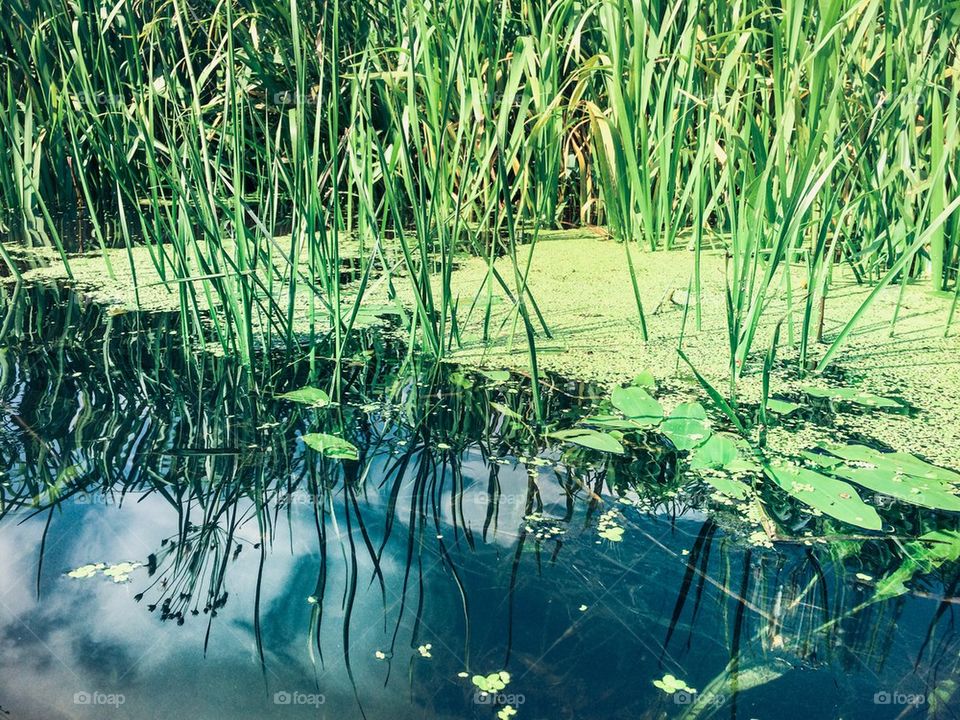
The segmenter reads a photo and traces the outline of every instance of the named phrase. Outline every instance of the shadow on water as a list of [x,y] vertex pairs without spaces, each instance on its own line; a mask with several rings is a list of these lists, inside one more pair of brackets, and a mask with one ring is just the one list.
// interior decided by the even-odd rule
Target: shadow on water
[[[850,538],[751,547],[742,537],[740,511],[718,503],[686,473],[683,455],[654,433],[626,459],[547,444],[531,427],[530,389],[526,379],[425,364],[374,332],[359,338],[355,355],[342,368],[340,402],[316,409],[275,396],[302,386],[330,387],[332,368],[305,361],[272,378],[253,378],[227,358],[182,353],[177,316],[114,315],[63,290],[8,287],[0,336],[0,579],[0,705],[11,718],[152,717],[508,718],[515,709],[519,718],[958,717],[954,688],[960,648],[955,622],[958,571],[955,562],[919,569],[907,594],[868,604],[876,580],[904,565],[905,544],[891,539]],[[598,393],[590,386],[553,379],[543,399],[548,417],[574,418],[591,411]],[[343,437],[358,448],[357,461],[331,459],[307,449],[299,437],[316,431]],[[668,674],[684,683],[669,693],[652,684]],[[483,691],[472,677],[508,673]],[[917,521],[904,510],[904,528]]]

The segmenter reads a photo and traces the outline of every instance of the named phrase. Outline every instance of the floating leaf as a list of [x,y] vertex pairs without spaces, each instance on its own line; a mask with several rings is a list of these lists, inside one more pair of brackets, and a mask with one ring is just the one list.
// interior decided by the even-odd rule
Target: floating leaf
[[510,373],[505,370],[486,371],[480,370],[481,373],[496,384],[500,384],[508,382],[510,379]]
[[673,443],[680,450],[691,450],[705,443],[711,433],[705,409],[698,403],[683,403],[673,410],[668,418],[661,424],[660,429]]
[[842,467],[831,470],[834,474],[854,482],[873,491],[890,496],[907,503],[940,510],[960,511],[960,497],[954,494],[951,486],[939,482],[915,477],[884,468]]
[[868,407],[879,408],[903,408],[902,404],[895,400],[871,394],[852,388],[827,388],[812,386],[806,386],[801,389],[810,396],[848,402]]
[[599,531],[598,536],[612,542],[621,542],[623,538],[624,528],[620,527],[609,527]]
[[738,460],[739,453],[735,442],[722,433],[717,433],[710,436],[706,443],[695,449],[691,456],[690,467],[694,469],[702,469],[706,468],[723,469],[727,468]]
[[358,449],[351,443],[341,438],[331,435],[323,433],[312,433],[303,436],[302,439],[306,445],[325,456],[336,459],[358,460]]
[[767,400],[766,407],[767,409],[779,415],[787,416],[803,407],[800,404],[771,398]]
[[664,416],[663,410],[659,403],[643,389],[631,386],[614,390],[611,396],[611,403],[629,419],[643,425],[654,425],[660,422]]
[[278,398],[306,405],[317,407],[323,407],[330,404],[330,398],[326,392],[318,388],[306,386],[297,390],[291,391],[277,396]]
[[588,429],[571,429],[549,433],[546,435],[560,440],[603,452],[623,454],[624,448],[617,439],[610,434]]
[[824,444],[822,447],[833,455],[848,461],[868,463],[882,469],[890,470],[907,474],[921,478],[935,480],[945,483],[960,483],[960,474],[955,472],[926,462],[910,454],[898,452],[885,453],[863,445],[846,445]]
[[767,466],[767,473],[771,479],[793,497],[825,514],[847,523],[871,530],[881,530],[882,521],[874,508],[864,503],[852,486],[840,480],[826,476],[808,469],[795,466]]

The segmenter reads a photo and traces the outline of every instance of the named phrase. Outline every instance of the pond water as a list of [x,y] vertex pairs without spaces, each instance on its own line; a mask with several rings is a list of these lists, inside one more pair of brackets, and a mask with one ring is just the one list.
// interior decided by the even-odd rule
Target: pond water
[[[714,502],[668,441],[653,434],[626,459],[549,443],[530,431],[530,382],[426,363],[372,334],[342,368],[341,403],[314,409],[275,396],[304,385],[331,388],[329,363],[314,357],[255,378],[228,359],[182,352],[178,317],[115,315],[80,301],[70,291],[21,288],[6,297],[0,341],[0,454],[0,707],[9,718],[475,718],[532,720],[566,718],[853,718],[958,717],[957,564],[949,562],[916,574],[907,593],[871,604],[873,581],[903,565],[904,543],[869,535],[755,546],[746,541],[735,511]],[[550,418],[585,414],[601,393],[591,386],[554,379],[543,404]],[[298,438],[318,430],[346,438],[360,450],[358,462],[321,457]],[[916,513],[902,512],[903,535],[915,535]]]

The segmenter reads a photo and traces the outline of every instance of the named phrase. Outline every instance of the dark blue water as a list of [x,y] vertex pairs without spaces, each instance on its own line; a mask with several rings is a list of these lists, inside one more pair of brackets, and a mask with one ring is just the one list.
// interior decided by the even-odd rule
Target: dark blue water
[[[954,595],[958,572],[951,563],[912,579],[910,594],[861,607],[872,595],[871,581],[901,564],[902,551],[889,540],[778,543],[772,548],[750,546],[743,538],[735,513],[711,506],[671,449],[653,439],[642,461],[616,461],[541,445],[522,423],[509,421],[489,400],[523,411],[530,391],[521,378],[502,385],[447,368],[403,366],[402,354],[372,338],[368,353],[343,369],[343,404],[312,410],[275,398],[273,388],[227,360],[179,353],[175,318],[111,317],[66,295],[35,292],[9,307],[0,349],[0,459],[0,705],[10,718],[495,718],[509,706],[520,720],[568,718],[839,718],[958,717],[958,702],[948,695],[960,655]],[[318,430],[340,433],[360,448],[360,463],[324,459],[305,449],[299,435]],[[568,382],[546,398],[549,414],[576,414],[594,389]],[[282,369],[279,391],[330,378],[304,364]],[[83,565],[141,563],[117,583],[100,570],[85,579],[67,575]],[[481,695],[471,676],[506,671],[510,680],[498,694]],[[692,689],[669,694],[652,684],[669,673]],[[624,529],[619,543],[599,537],[602,521]]]

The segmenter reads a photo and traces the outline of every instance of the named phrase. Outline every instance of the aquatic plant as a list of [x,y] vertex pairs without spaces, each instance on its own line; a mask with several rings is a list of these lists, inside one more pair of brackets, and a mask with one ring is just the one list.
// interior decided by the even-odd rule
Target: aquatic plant
[[[637,268],[650,248],[692,249],[688,308],[700,325],[701,260],[705,252],[725,252],[731,388],[750,361],[758,326],[778,294],[786,297],[786,340],[797,347],[800,369],[826,367],[884,286],[924,278],[956,299],[960,225],[956,218],[960,95],[956,11],[929,0],[805,3],[618,2],[457,0],[446,3],[123,0],[108,7],[95,0],[11,0],[0,26],[5,85],[0,91],[0,227],[9,239],[53,247],[69,272],[69,251],[122,247],[139,296],[159,292],[178,298],[183,343],[192,346],[209,341],[251,364],[277,346],[292,352],[330,336],[336,359],[348,357],[351,333],[364,318],[385,312],[399,319],[409,342],[438,357],[457,347],[466,317],[478,313],[488,338],[493,305],[505,302],[529,352],[529,372],[538,377],[537,343],[551,336],[549,307],[539,306],[529,280],[541,234],[550,227],[604,224],[623,245],[643,337],[648,332]],[[824,314],[838,264],[876,289],[820,353]],[[454,294],[451,278],[464,253],[483,257],[489,271],[469,296]],[[3,260],[11,273],[19,271],[4,247]],[[118,270],[105,258],[106,276]]]

